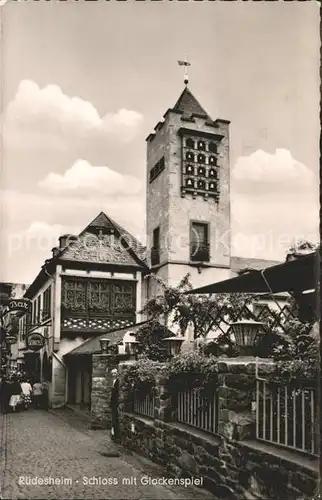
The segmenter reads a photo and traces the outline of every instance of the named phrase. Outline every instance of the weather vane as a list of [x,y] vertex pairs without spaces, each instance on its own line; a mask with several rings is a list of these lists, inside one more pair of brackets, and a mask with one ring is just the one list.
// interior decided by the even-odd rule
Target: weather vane
[[188,66],[191,66],[191,62],[190,64],[188,61],[186,56],[184,61],[180,60],[178,62],[179,66],[184,66],[184,82],[187,87],[188,81],[189,83],[188,74]]

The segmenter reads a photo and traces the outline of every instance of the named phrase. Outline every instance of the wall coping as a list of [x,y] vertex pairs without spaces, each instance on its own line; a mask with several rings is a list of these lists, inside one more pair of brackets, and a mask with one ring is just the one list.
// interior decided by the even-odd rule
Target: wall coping
[[245,441],[242,440],[237,442],[238,446],[242,446],[258,452],[264,453],[272,456],[277,457],[287,462],[290,462],[298,467],[300,467],[305,470],[309,470],[317,474],[318,474],[319,470],[319,457],[314,457],[310,458],[304,454],[297,454],[297,452],[286,448],[280,447],[274,443],[272,444],[257,440],[253,440]]

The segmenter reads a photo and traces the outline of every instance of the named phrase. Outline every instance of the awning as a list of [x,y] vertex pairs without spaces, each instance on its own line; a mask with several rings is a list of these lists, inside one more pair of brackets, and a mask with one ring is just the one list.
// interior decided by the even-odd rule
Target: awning
[[287,262],[267,268],[262,270],[250,271],[236,277],[195,289],[185,293],[198,294],[223,293],[261,293],[298,292],[317,288],[319,277],[319,252],[306,255],[300,257],[296,260]]

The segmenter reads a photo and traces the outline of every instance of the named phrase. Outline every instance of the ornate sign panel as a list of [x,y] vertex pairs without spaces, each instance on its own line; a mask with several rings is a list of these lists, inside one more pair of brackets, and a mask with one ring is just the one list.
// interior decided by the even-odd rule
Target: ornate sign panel
[[120,240],[118,240],[114,234],[104,235],[100,237],[88,232],[79,237],[76,241],[71,244],[62,257],[63,259],[70,260],[74,260],[83,262],[104,263],[135,265],[137,266],[137,263],[126,248],[122,244]]
[[45,343],[45,339],[42,334],[38,332],[36,332],[29,334],[27,337],[27,345],[30,350],[37,351],[41,349],[43,347]]
[[28,299],[10,299],[8,303],[9,312],[10,311],[20,311],[27,312],[29,309],[30,304],[30,300]]

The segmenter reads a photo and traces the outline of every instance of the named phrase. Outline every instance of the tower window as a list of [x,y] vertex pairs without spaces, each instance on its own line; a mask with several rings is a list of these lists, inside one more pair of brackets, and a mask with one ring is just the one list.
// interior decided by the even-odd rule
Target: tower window
[[201,153],[202,154],[198,154],[198,163],[205,163],[205,155]]
[[206,172],[205,167],[198,167],[198,175],[203,176],[205,176]]
[[209,177],[214,178],[218,179],[217,178],[217,171],[213,168],[212,167],[209,171]]
[[206,185],[205,181],[201,180],[199,180],[197,184],[198,188],[198,189],[205,190],[206,186]]
[[211,142],[209,144],[209,151],[213,153],[217,153],[217,145],[215,143]]
[[162,157],[155,165],[151,170],[150,173],[150,183],[156,178],[157,178],[164,169],[165,168],[165,164],[164,157]]
[[191,165],[187,165],[186,168],[186,173],[189,174],[194,174],[194,167]]
[[192,161],[193,163],[194,159],[194,154],[191,152],[187,152],[186,155],[186,160],[188,161]]
[[209,164],[212,165],[217,165],[217,158],[214,156],[210,156],[209,159]]
[[217,189],[217,183],[215,182],[210,182],[209,185],[209,190],[214,191],[218,190]]
[[193,188],[194,187],[194,183],[193,179],[189,178],[187,179],[186,180],[186,186],[189,187]]
[[207,262],[210,260],[209,245],[209,225],[206,223],[196,222],[191,223],[190,242],[190,257],[192,261]]
[[206,145],[204,141],[198,141],[198,148],[199,150],[203,150],[203,152],[206,148]]
[[194,149],[194,143],[193,139],[189,138],[187,138],[186,141],[186,147],[188,147]]
[[151,251],[151,265],[158,265],[160,262],[160,227],[157,227],[153,232],[153,245]]

